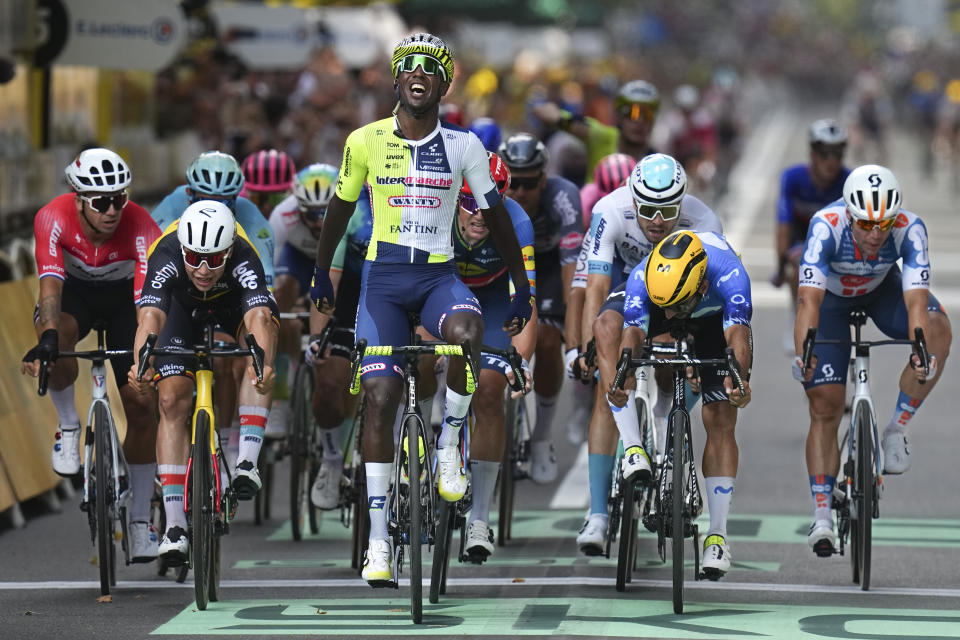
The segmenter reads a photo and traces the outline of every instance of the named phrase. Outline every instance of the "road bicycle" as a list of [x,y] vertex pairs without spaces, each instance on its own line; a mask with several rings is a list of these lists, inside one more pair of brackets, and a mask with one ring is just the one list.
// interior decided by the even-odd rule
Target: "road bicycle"
[[505,448],[498,480],[498,520],[497,545],[503,547],[512,537],[512,526],[515,503],[516,482],[529,478],[530,445],[532,429],[524,398],[512,398],[507,390],[504,402],[505,424]]
[[[195,593],[197,608],[204,611],[209,603],[219,600],[221,537],[229,533],[231,510],[235,508],[237,497],[231,486],[231,475],[215,430],[213,395],[213,359],[219,357],[250,357],[258,380],[262,380],[264,352],[251,333],[245,336],[246,348],[214,341],[213,334],[218,321],[213,314],[206,313],[202,315],[203,331],[202,343],[191,348],[171,347],[156,347],[157,334],[149,334],[139,354],[138,380],[142,378],[149,366],[149,357],[159,355],[195,357],[196,394],[191,424],[191,443],[184,490],[190,548],[189,566],[194,572]],[[220,486],[223,476],[227,481],[227,488]]]
[[98,322],[92,327],[97,333],[97,349],[85,351],[62,351],[49,361],[41,363],[37,392],[42,396],[46,394],[49,374],[48,365],[58,358],[78,358],[91,360],[92,399],[89,409],[84,437],[83,472],[83,495],[80,509],[87,514],[92,543],[97,544],[101,594],[105,596],[110,594],[110,587],[116,585],[116,542],[120,542],[126,565],[130,564],[128,509],[132,498],[129,482],[129,470],[117,432],[107,394],[106,361],[111,358],[131,355],[133,350],[106,350],[105,325]]
[[[287,449],[290,454],[290,481],[289,492],[292,539],[299,542],[302,538],[303,525],[308,522],[312,534],[317,534],[319,530],[316,508],[310,500],[311,485],[319,470],[321,459],[321,440],[313,409],[313,397],[315,386],[315,366],[301,362],[297,369],[291,392],[291,421],[287,442]],[[325,351],[333,326],[331,320],[315,338],[321,354]],[[309,320],[309,313],[281,314],[281,319],[287,318]],[[305,335],[305,348],[310,348],[311,336]]]
[[[609,522],[605,544],[604,555],[609,558],[613,544],[618,543],[616,586],[617,591],[624,591],[627,583],[631,582],[633,572],[636,568],[639,525],[642,519],[649,525],[651,512],[655,513],[653,483],[640,484],[625,481],[620,471],[624,453],[623,444],[619,442],[613,472],[613,478],[608,504]],[[662,461],[662,434],[658,435],[653,410],[657,400],[657,388],[653,367],[648,365],[636,369],[637,386],[635,392],[635,402],[642,445],[650,457],[652,474],[654,478]],[[675,354],[675,345],[671,343],[651,343],[647,344],[649,353]]]
[[[395,477],[388,501],[389,515],[388,528],[394,556],[391,579],[372,586],[399,588],[397,575],[402,571],[405,546],[409,551],[411,613],[414,623],[422,624],[422,544],[432,546],[435,539],[435,496],[432,465],[425,464],[429,454],[427,443],[430,442],[421,413],[417,393],[419,376],[418,361],[421,355],[464,356],[467,379],[467,394],[475,390],[477,377],[468,342],[458,345],[435,342],[423,342],[414,330],[419,323],[418,314],[408,314],[411,344],[407,346],[368,345],[365,338],[359,339],[354,351],[351,393],[356,394],[360,391],[361,362],[364,356],[402,356],[406,402],[401,421],[399,441],[403,445],[395,447]],[[402,455],[405,449],[410,455]]]
[[929,374],[929,356],[922,328],[915,328],[914,340],[890,339],[871,341],[861,339],[861,331],[868,316],[864,309],[855,309],[850,313],[849,323],[853,328],[854,338],[852,342],[839,340],[816,340],[816,327],[809,328],[803,343],[802,358],[804,369],[809,369],[815,345],[833,344],[850,346],[854,355],[850,361],[850,378],[855,386],[847,432],[842,436],[841,449],[844,455],[841,466],[843,475],[841,492],[835,492],[833,506],[837,521],[839,549],[817,554],[828,557],[834,553],[843,555],[848,536],[852,550],[851,557],[852,581],[859,584],[864,591],[869,590],[871,574],[872,538],[872,520],[879,517],[879,501],[883,486],[881,450],[879,446],[876,416],[869,387],[869,354],[871,348],[886,345],[912,345],[912,351],[924,365],[925,372]]
[[741,374],[732,349],[727,346],[724,358],[696,358],[686,322],[675,322],[669,332],[674,341],[674,348],[671,357],[652,357],[646,344],[644,356],[634,359],[631,348],[623,348],[613,385],[622,390],[628,371],[647,366],[667,366],[672,369],[674,382],[673,404],[668,416],[664,455],[655,478],[654,510],[647,515],[645,524],[657,531],[659,556],[664,563],[667,558],[667,542],[669,538],[672,555],[673,611],[679,615],[683,610],[684,538],[693,538],[695,579],[718,579],[720,575],[700,574],[700,553],[698,528],[694,521],[702,511],[703,503],[696,470],[689,415],[686,406],[685,384],[688,366],[696,371],[700,366],[726,367],[737,386],[744,391]]
[[[436,538],[433,553],[429,602],[434,603],[438,602],[439,596],[445,593],[454,531],[460,530],[459,551],[457,555],[460,562],[483,563],[465,553],[467,516],[472,505],[472,490],[468,481],[468,488],[463,498],[453,503],[443,500],[439,501]],[[522,358],[513,345],[507,350],[482,345],[481,352],[488,355],[497,356],[508,363],[514,375],[514,380],[509,386],[510,391],[523,392],[526,387],[525,377],[522,366]],[[470,429],[461,429],[461,451],[465,469],[469,458]],[[506,482],[505,478],[509,475],[511,488],[513,475],[508,467],[501,470],[501,483]],[[512,488],[510,501],[512,505]],[[503,526],[501,519],[499,527]]]

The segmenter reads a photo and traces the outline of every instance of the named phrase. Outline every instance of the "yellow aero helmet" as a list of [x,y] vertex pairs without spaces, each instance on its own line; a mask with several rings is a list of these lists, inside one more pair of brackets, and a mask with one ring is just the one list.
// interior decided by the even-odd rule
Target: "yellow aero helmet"
[[437,60],[446,73],[445,81],[449,82],[453,79],[454,69],[453,54],[449,47],[438,37],[428,33],[416,33],[405,38],[397,44],[393,52],[391,63],[391,71],[394,78],[398,77],[398,71],[401,61],[408,56],[418,54],[428,56]]
[[699,290],[706,271],[707,255],[699,238],[692,231],[678,231],[669,235],[656,245],[648,258],[644,274],[647,291],[651,300],[660,307],[668,307],[687,301]]

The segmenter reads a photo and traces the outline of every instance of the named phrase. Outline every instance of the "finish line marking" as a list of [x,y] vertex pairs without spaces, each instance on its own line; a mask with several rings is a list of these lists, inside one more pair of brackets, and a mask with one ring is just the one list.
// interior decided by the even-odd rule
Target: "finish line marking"
[[[960,598],[960,589],[938,589],[887,587],[872,588],[866,593],[856,585],[840,586],[799,584],[692,581],[687,579],[684,583],[684,589],[703,590],[755,591],[788,593],[847,594],[868,594],[917,597]],[[468,587],[485,586],[497,587],[512,586],[615,586],[615,578],[583,577],[523,577],[478,578],[448,578],[447,585]],[[257,580],[221,580],[221,588],[250,589],[295,588],[370,588],[364,581],[358,579],[321,579]],[[48,590],[99,589],[100,581],[33,581],[27,582],[0,582],[0,590]],[[115,589],[193,589],[193,582],[189,578],[185,583],[142,581],[118,581]],[[672,589],[672,580],[634,579],[628,591],[638,587]],[[409,586],[409,579],[400,579],[400,586]]]

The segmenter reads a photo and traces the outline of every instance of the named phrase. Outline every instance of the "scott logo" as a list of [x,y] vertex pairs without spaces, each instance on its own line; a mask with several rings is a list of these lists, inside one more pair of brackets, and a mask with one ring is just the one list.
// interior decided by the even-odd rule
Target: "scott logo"
[[880,187],[881,183],[881,178],[880,180],[879,174],[875,173],[869,176],[868,179],[869,184],[875,189]]

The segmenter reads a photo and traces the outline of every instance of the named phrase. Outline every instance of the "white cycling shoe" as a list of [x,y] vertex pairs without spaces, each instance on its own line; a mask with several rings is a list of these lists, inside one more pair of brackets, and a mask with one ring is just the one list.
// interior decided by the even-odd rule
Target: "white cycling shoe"
[[724,537],[718,534],[713,534],[707,536],[704,542],[702,565],[704,577],[711,580],[717,580],[725,575],[726,572],[730,570],[731,557]]
[[362,578],[372,586],[376,587],[387,586],[392,580],[392,553],[390,541],[386,539],[371,539],[366,552],[361,574]]
[[605,514],[590,514],[584,523],[576,540],[579,550],[584,554],[588,556],[598,556],[603,554],[604,550],[609,520],[609,516]]
[[239,500],[249,500],[253,499],[262,486],[259,470],[254,462],[249,460],[240,460],[237,465],[233,477],[232,485]]
[[474,564],[480,564],[493,554],[494,548],[494,536],[492,531],[486,522],[477,520],[469,523],[465,553]]
[[890,475],[897,475],[906,472],[910,467],[909,451],[904,433],[899,431],[891,431],[884,434],[882,439],[883,459],[884,466],[883,473]]
[[557,477],[558,472],[556,460],[554,456],[552,443],[545,440],[543,441],[534,441],[530,443],[530,457],[531,461],[530,472],[530,476],[534,483],[539,484],[548,484],[554,481]]
[[79,452],[80,430],[79,426],[71,430],[65,430],[58,426],[51,458],[53,470],[60,476],[69,477],[79,473],[81,464]]
[[466,494],[467,482],[461,463],[459,451],[456,445],[437,449],[438,471],[438,492],[443,499],[448,502],[456,502]]
[[153,525],[147,522],[139,521],[135,521],[130,523],[128,531],[130,536],[130,547],[131,563],[146,563],[151,562],[157,558],[159,543],[157,533]]
[[310,496],[312,504],[322,510],[331,510],[337,508],[340,503],[340,480],[342,472],[342,462],[332,461],[328,462],[324,461],[321,466],[312,485]]
[[187,533],[184,529],[178,526],[174,526],[169,528],[161,540],[158,550],[158,555],[169,567],[176,567],[185,564],[189,556],[190,545]]
[[824,519],[822,520],[815,520],[811,526],[808,536],[808,543],[815,554],[819,557],[829,557],[834,554],[836,537],[834,531],[833,520]]
[[652,474],[652,470],[649,457],[645,450],[639,446],[631,446],[625,452],[621,464],[621,473],[624,481],[632,483],[646,483],[650,481]]

